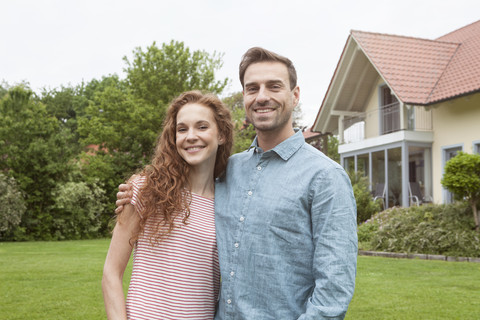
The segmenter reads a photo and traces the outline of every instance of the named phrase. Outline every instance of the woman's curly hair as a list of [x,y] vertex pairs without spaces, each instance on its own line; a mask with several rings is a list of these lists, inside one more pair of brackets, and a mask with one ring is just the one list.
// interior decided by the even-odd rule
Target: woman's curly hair
[[[175,98],[169,106],[163,126],[163,130],[158,139],[151,164],[146,166],[140,174],[146,178],[145,183],[140,192],[140,198],[144,206],[140,216],[140,228],[131,240],[135,241],[144,232],[146,221],[155,215],[161,215],[155,228],[155,233],[151,238],[151,242],[157,242],[169,234],[175,226],[174,221],[178,215],[183,215],[183,223],[186,223],[189,216],[189,205],[191,198],[189,180],[190,165],[178,154],[176,146],[176,121],[179,110],[185,105],[193,103],[204,105],[212,110],[220,136],[224,139],[224,143],[218,147],[212,180],[224,173],[233,145],[233,126],[229,109],[215,95],[194,90],[186,92]],[[164,231],[167,226],[168,231]]]

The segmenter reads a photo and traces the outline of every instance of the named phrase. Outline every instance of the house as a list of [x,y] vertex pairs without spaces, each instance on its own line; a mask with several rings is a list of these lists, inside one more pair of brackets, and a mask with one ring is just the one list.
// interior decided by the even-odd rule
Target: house
[[372,191],[384,199],[385,207],[404,206],[427,201],[438,203],[448,203],[452,201],[452,195],[440,185],[445,163],[459,151],[480,153],[480,20],[434,40],[359,31],[351,31],[313,126],[313,132],[338,135],[339,141],[339,152],[342,164],[346,170],[362,171],[369,179]]

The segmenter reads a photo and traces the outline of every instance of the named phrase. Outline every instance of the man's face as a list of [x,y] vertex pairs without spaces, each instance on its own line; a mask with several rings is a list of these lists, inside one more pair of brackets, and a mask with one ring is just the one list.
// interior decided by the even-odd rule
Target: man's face
[[244,104],[247,116],[250,121],[258,132],[267,132],[276,131],[280,133],[284,130],[291,130],[292,126],[292,112],[294,108],[298,103],[299,95],[299,88],[290,89],[289,76],[287,68],[283,63],[277,62],[259,62],[251,65],[247,68],[244,77]]

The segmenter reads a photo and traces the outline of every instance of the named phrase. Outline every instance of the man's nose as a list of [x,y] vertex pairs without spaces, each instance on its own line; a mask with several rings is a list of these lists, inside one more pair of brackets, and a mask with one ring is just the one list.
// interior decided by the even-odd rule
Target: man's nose
[[261,87],[258,92],[256,99],[257,102],[260,103],[264,103],[269,101],[270,99],[270,97],[265,87]]

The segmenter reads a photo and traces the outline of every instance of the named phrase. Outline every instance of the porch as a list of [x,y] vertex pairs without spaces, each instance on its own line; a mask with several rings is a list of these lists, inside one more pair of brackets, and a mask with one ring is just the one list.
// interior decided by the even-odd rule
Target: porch
[[349,116],[343,115],[342,123],[339,128],[347,128],[338,132],[343,142],[339,146],[339,152],[341,159],[341,163],[346,170],[361,171],[369,180],[372,192],[383,200],[385,208],[396,206],[406,206],[431,201],[432,197],[432,149],[433,137],[431,115],[431,111],[422,107],[412,106],[406,107],[397,102],[372,111]]

